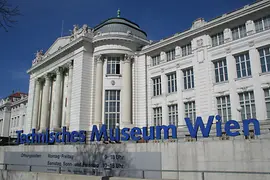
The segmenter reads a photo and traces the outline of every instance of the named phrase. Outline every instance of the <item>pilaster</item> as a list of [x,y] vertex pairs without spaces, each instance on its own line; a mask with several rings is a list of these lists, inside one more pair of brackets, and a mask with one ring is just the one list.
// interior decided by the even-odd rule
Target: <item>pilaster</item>
[[123,60],[123,87],[122,91],[123,93],[122,98],[123,96],[122,102],[123,104],[121,105],[122,109],[122,118],[121,127],[129,127],[132,123],[132,71],[131,67],[132,65],[132,61],[134,58],[135,57],[126,54]]

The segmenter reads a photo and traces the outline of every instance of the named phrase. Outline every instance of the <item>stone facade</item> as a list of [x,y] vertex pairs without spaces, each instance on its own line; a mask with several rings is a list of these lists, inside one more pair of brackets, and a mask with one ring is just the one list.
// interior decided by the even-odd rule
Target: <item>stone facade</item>
[[62,126],[67,126],[69,130],[91,130],[93,125],[106,124],[110,127],[148,126],[162,124],[174,124],[180,127],[185,125],[184,118],[189,116],[193,122],[195,116],[202,116],[205,121],[209,115],[221,114],[224,122],[230,119],[240,120],[250,118],[256,118],[261,121],[266,121],[270,119],[270,79],[270,57],[269,53],[270,43],[270,0],[262,0],[207,22],[202,17],[194,21],[190,29],[158,42],[149,41],[145,32],[143,32],[137,24],[120,17],[108,19],[94,28],[90,28],[86,24],[82,27],[75,25],[71,35],[58,38],[55,42],[45,53],[38,51],[32,67],[27,71],[30,75],[27,118],[23,128],[28,132],[33,128],[43,131],[49,128],[57,132]]
[[12,137],[16,137],[16,130],[20,129],[23,130],[26,122],[26,118],[28,101],[28,95],[25,93],[16,92],[18,93],[13,93],[7,97],[2,99],[0,103],[0,136],[3,137],[11,136]]

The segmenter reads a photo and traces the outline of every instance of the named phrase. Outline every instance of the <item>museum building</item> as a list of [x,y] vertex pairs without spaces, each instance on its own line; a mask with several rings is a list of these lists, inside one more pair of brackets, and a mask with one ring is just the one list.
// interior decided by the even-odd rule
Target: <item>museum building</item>
[[71,130],[91,130],[93,125],[106,124],[110,129],[116,126],[125,127],[138,127],[174,124],[179,127],[185,126],[184,118],[188,117],[194,122],[196,116],[201,116],[206,122],[209,115],[221,114],[223,123],[231,119],[242,121],[243,119],[256,118],[262,122],[270,121],[270,0],[262,0],[222,15],[209,21],[199,18],[193,22],[189,29],[156,42],[149,40],[146,33],[135,23],[120,16],[119,10],[117,17],[108,19],[93,28],[75,25],[70,36],[59,37],[46,52],[38,51],[31,67],[27,72],[30,76],[26,118],[23,127],[25,133],[34,128],[41,132],[47,129],[58,131],[64,126]]

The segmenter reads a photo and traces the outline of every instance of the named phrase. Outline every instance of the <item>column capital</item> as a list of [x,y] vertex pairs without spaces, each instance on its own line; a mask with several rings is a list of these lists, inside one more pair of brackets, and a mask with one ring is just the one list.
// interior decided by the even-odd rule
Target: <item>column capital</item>
[[44,75],[44,78],[47,82],[47,80],[51,80],[52,76],[52,73],[48,73]]
[[103,63],[104,56],[101,54],[94,56],[95,61],[98,63]]
[[134,55],[131,55],[125,54],[123,59],[124,63],[131,63],[134,59]]
[[73,61],[71,61],[67,63],[67,67],[70,69],[73,69]]
[[57,75],[61,75],[59,74],[63,73],[63,67],[58,67],[54,70]]
[[39,77],[37,78],[36,79],[36,83],[38,84],[42,83],[43,79],[44,78]]

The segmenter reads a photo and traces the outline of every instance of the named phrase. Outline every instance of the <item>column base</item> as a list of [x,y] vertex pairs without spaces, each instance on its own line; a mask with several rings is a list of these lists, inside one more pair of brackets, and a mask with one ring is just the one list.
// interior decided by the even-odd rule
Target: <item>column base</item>
[[46,130],[49,128],[41,128],[37,131],[40,133],[46,133]]
[[57,127],[53,127],[52,130],[54,132],[61,132],[63,130],[61,128]]
[[123,121],[120,125],[120,129],[126,128],[130,128],[130,129],[134,127],[134,124],[129,123],[125,122],[123,124]]

